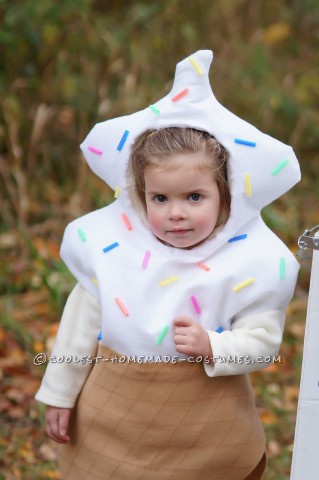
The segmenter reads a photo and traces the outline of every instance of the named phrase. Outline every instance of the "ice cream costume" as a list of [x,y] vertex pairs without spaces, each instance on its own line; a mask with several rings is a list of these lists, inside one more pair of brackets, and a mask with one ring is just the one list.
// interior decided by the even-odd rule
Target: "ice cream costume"
[[[212,93],[208,76],[212,55],[211,51],[199,51],[178,64],[173,89],[167,96],[140,112],[96,125],[81,146],[91,169],[115,190],[117,199],[113,204],[74,221],[67,228],[60,254],[80,284],[101,304],[101,322],[100,351],[109,356],[115,351],[122,355],[143,358],[146,364],[126,363],[103,368],[96,364],[81,394],[78,410],[86,420],[82,424],[78,444],[66,447],[64,474],[66,479],[78,478],[82,467],[83,478],[184,479],[210,478],[227,480],[244,480],[259,462],[265,447],[263,434],[254,409],[251,391],[245,374],[249,369],[246,361],[230,367],[225,355],[248,357],[253,366],[258,354],[275,354],[271,347],[260,348],[259,333],[250,333],[268,311],[267,321],[272,325],[271,312],[283,311],[292,296],[299,266],[291,253],[263,222],[260,216],[260,209],[291,188],[300,178],[298,162],[291,148],[261,132],[220,105]],[[127,186],[127,165],[132,143],[144,130],[171,127],[192,127],[209,132],[230,152],[229,164],[232,199],[230,217],[225,226],[209,239],[193,249],[186,251],[163,245],[140,219],[130,201]],[[152,360],[177,357],[171,325],[173,318],[182,314],[195,318],[209,333],[215,360],[214,366],[205,365],[206,377],[201,365],[181,362],[177,365],[151,364]],[[103,433],[97,434],[98,416],[107,418]],[[270,344],[272,334],[280,336],[282,325],[268,330]],[[171,447],[182,443],[186,446],[182,451]],[[101,446],[106,429],[108,433],[106,444]],[[103,460],[110,467],[107,477]],[[147,385],[152,393],[144,395]],[[155,407],[149,401],[156,396]],[[125,418],[124,426],[118,418]],[[79,448],[85,442],[86,450]],[[193,440],[187,443],[187,436]]]

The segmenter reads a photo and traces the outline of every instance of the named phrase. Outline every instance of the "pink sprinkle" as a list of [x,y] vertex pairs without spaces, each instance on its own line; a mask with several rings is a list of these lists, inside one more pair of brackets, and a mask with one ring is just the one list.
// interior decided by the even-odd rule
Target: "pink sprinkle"
[[128,316],[129,314],[129,313],[125,306],[119,297],[115,297],[115,301],[125,316]]
[[146,250],[142,265],[142,268],[147,268],[148,263],[150,255],[150,250]]
[[102,155],[103,152],[97,148],[93,146],[89,146],[88,149],[89,150],[94,153],[98,155]]
[[122,213],[122,219],[124,223],[124,224],[128,230],[132,230],[132,226],[126,214],[124,213]]
[[201,309],[195,296],[192,296],[190,297],[194,308],[197,314],[200,314],[201,313]]
[[172,98],[171,101],[174,102],[175,102],[179,100],[183,97],[189,93],[189,89],[187,88],[186,88]]
[[198,266],[204,270],[207,271],[211,270],[210,269],[210,267],[209,267],[205,264],[202,262],[198,262]]

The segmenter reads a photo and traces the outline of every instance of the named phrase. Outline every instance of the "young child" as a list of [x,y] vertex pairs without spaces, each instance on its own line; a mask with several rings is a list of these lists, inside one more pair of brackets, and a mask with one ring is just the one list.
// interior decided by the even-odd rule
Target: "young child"
[[260,209],[292,187],[300,178],[298,164],[291,148],[264,134],[229,112],[217,102],[210,89],[207,72],[213,55],[208,51],[200,51],[178,64],[173,89],[168,96],[141,112],[97,125],[88,136],[82,146],[91,168],[115,190],[116,201],[111,205],[74,221],[67,227],[61,250],[61,256],[79,282],[71,293],[64,311],[51,360],[36,398],[47,404],[46,429],[49,436],[61,444],[59,460],[63,479],[176,479],[249,480],[260,479],[265,468],[265,436],[256,411],[247,373],[266,367],[278,353],[284,324],[284,310],[294,291],[298,266],[292,254],[261,220]]

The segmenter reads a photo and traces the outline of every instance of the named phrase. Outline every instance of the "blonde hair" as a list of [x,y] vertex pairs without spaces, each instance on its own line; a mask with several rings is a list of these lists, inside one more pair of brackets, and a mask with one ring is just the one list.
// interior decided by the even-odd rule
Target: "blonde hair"
[[227,175],[227,165],[228,153],[224,147],[212,136],[206,132],[190,128],[171,127],[162,129],[146,131],[138,137],[132,147],[128,168],[129,186],[129,193],[132,201],[138,212],[145,216],[146,211],[144,171],[149,166],[164,167],[163,162],[176,154],[189,154],[201,152],[205,153],[208,160],[200,165],[196,165],[195,168],[202,168],[209,169],[216,181],[218,187],[220,198],[220,211],[216,226],[217,227],[225,224],[229,217],[231,198]]

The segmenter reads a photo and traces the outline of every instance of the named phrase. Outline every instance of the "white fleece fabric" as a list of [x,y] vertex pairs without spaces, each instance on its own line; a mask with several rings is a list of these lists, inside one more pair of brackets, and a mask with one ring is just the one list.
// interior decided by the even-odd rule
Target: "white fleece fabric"
[[[97,337],[100,327],[101,315],[99,302],[92,297],[84,288],[77,284],[71,293],[65,307],[55,345],[40,388],[35,398],[45,404],[63,408],[72,408],[91,370],[97,351]],[[214,332],[208,332],[212,346],[214,363],[209,365],[203,362],[206,373],[211,377],[249,373],[262,369],[269,365],[277,354],[281,343],[285,317],[283,312],[278,310],[240,319],[234,322],[232,331],[225,332],[224,335]],[[64,361],[71,358],[77,361]],[[195,357],[189,361],[196,361]]]
[[61,320],[55,344],[40,387],[35,398],[40,401],[48,405],[65,408],[72,408],[80,391],[82,388],[93,365],[90,357],[95,358],[98,345],[97,338],[100,328],[100,305],[84,288],[77,284],[69,295]]
[[[195,53],[178,64],[171,92],[153,105],[133,114],[97,124],[80,146],[91,169],[116,191],[116,200],[110,205],[73,221],[66,229],[61,249],[62,258],[79,283],[100,304],[99,324],[83,321],[83,335],[93,339],[101,329],[100,342],[123,355],[138,356],[177,356],[173,336],[172,320],[178,315],[190,316],[209,332],[214,356],[269,356],[277,353],[281,338],[284,319],[284,311],[294,292],[299,266],[293,255],[283,243],[264,223],[260,214],[261,209],[290,189],[300,178],[300,169],[292,148],[265,134],[227,110],[216,99],[209,84],[209,69],[212,58],[212,51],[204,50]],[[145,130],[167,127],[187,127],[205,131],[216,137],[229,153],[228,169],[231,194],[231,211],[227,223],[201,244],[189,250],[180,249],[162,244],[153,234],[137,213],[129,198],[127,169],[132,143]],[[249,372],[266,364],[230,363],[216,360],[213,366],[205,365],[206,373],[212,376]],[[74,326],[74,345],[82,343]],[[186,355],[178,354],[179,359],[186,359]]]

